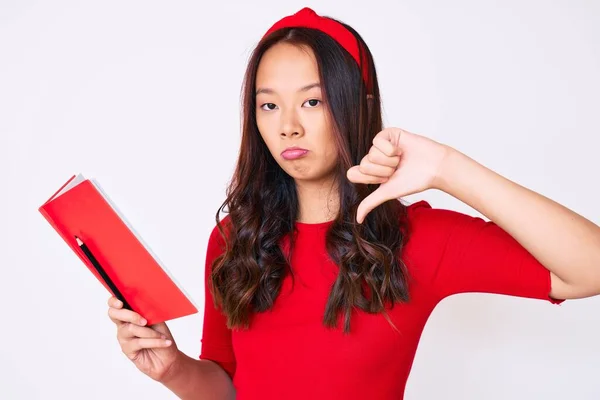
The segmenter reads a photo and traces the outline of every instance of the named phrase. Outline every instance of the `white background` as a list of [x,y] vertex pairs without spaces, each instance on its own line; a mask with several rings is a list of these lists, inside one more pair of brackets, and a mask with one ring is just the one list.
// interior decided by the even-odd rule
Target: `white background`
[[[108,294],[36,210],[73,173],[81,172],[99,182],[199,306],[204,304],[203,272],[206,243],[235,162],[240,137],[239,94],[248,53],[274,21],[307,6],[352,24],[364,37],[375,56],[383,95],[386,125],[402,127],[453,146],[500,173],[562,203],[600,224],[598,177],[600,135],[600,3],[595,1],[370,1],[353,4],[329,1],[299,2],[102,1],[0,1],[0,299],[3,308],[0,335],[0,399],[168,399],[175,396],[137,370],[119,350],[114,327],[106,315]],[[600,297],[571,301],[558,306],[539,301],[492,295],[468,294],[448,298],[435,310],[424,332],[407,388],[406,399],[600,399]],[[180,348],[192,357],[200,353],[201,313],[169,323]],[[406,200],[426,199],[434,205],[474,214],[473,210],[441,192],[426,192]]]

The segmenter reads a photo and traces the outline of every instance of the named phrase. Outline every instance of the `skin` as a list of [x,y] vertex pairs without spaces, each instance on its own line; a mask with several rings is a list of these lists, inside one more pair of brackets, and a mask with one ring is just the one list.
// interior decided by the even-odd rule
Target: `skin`
[[[432,189],[444,191],[472,207],[504,229],[537,258],[551,273],[551,296],[557,299],[574,299],[600,294],[600,227],[565,207],[529,189],[512,182],[451,147],[399,128],[387,128],[377,134],[369,151],[360,163],[347,171],[347,179],[358,184],[381,183],[378,189],[361,202],[356,221],[361,224],[369,212],[386,201]],[[330,118],[319,86],[305,87],[320,82],[316,61],[310,50],[279,43],[266,52],[257,71],[257,123],[261,136],[275,160],[297,183],[300,209],[299,222],[316,223],[333,219],[339,209],[333,176],[337,155]],[[142,372],[162,383],[181,398],[223,399],[236,397],[229,376],[216,363],[191,358],[179,351],[166,324],[147,327],[140,314],[124,309],[118,300],[111,296],[109,300],[109,316],[117,328],[117,338],[122,350]],[[286,161],[280,153],[289,146],[299,146],[310,151],[304,158]]]
[[[444,191],[475,209],[509,233],[545,267],[550,271],[552,289],[549,296],[558,299],[573,299],[589,297],[600,294],[600,227],[564,206],[540,194],[509,180],[479,163],[457,150],[422,136],[397,128],[388,128],[378,134],[373,146],[388,158],[387,165],[397,161],[395,170],[388,176],[389,180],[363,201],[357,213],[357,222],[362,223],[366,214],[385,201],[432,189]],[[355,183],[361,183],[381,161],[369,162],[367,154],[364,166],[354,166],[347,173],[348,178]]]
[[[256,87],[256,120],[261,136],[272,155],[281,168],[295,180],[298,194],[300,214],[299,221],[309,223],[323,222],[335,218],[339,208],[333,176],[333,171],[337,162],[337,149],[334,139],[331,122],[321,87],[312,85],[320,83],[317,62],[311,50],[288,44],[280,43],[266,51],[257,70]],[[297,146],[309,150],[306,156],[295,160],[285,160],[280,153],[289,146]]]

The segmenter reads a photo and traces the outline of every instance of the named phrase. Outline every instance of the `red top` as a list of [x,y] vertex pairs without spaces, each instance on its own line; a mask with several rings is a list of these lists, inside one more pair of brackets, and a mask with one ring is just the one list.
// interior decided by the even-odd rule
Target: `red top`
[[[249,330],[228,330],[224,317],[214,306],[210,290],[206,292],[201,358],[217,362],[231,375],[239,400],[262,399],[402,399],[422,330],[436,305],[444,298],[457,293],[478,292],[502,294],[546,300],[555,304],[562,302],[549,297],[551,286],[549,272],[514,239],[492,222],[453,211],[433,208],[424,200],[407,207],[412,236],[403,249],[403,259],[411,276],[410,294],[411,302],[407,304],[396,304],[388,314],[399,331],[394,330],[384,316],[357,312],[352,315],[350,334],[345,335],[341,326],[336,330],[326,329],[321,322],[331,284],[335,281],[337,267],[327,256],[325,245],[325,232],[330,222],[315,224],[297,223],[298,233],[292,264],[297,280],[293,292],[289,276],[284,281],[281,293],[270,312],[253,314]],[[207,245],[207,267],[219,253],[221,240],[218,230],[214,229]]]

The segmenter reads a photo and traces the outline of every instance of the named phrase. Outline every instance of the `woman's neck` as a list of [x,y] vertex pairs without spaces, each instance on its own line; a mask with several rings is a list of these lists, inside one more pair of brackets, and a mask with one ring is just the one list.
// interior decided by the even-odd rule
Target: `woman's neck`
[[329,221],[335,219],[339,211],[339,200],[338,189],[331,179],[325,182],[316,182],[296,181],[296,187],[298,196],[299,212],[299,217],[297,221],[305,223],[319,223]]

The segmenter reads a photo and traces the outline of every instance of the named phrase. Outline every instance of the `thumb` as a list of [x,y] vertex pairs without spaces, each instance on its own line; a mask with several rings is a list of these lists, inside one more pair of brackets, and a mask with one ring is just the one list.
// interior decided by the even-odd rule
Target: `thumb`
[[369,213],[378,206],[391,199],[385,193],[385,189],[381,186],[374,191],[365,198],[361,202],[358,207],[357,212],[357,222],[361,225],[366,216]]

